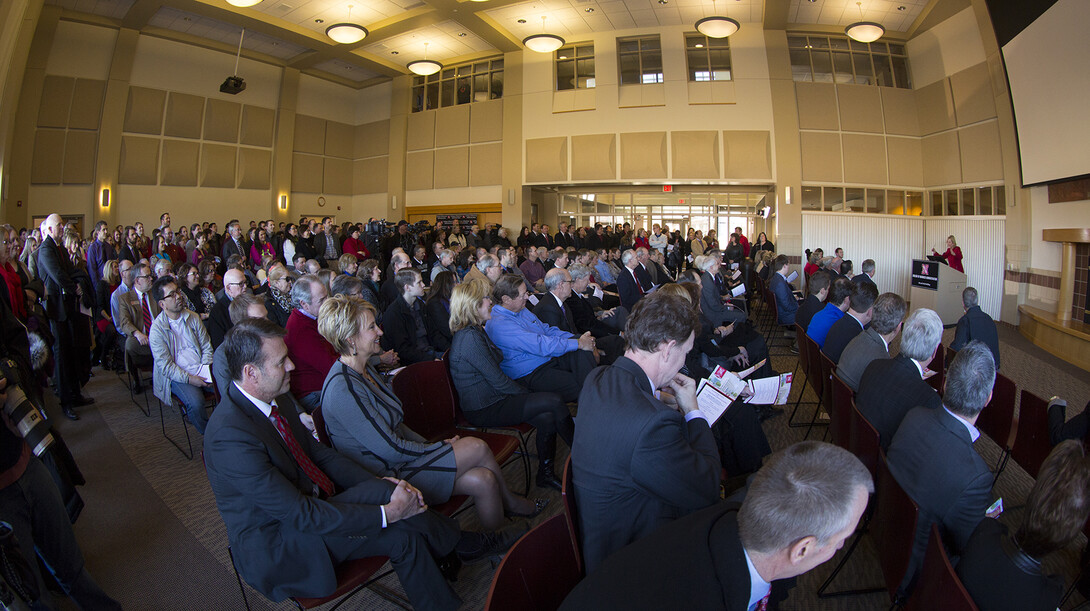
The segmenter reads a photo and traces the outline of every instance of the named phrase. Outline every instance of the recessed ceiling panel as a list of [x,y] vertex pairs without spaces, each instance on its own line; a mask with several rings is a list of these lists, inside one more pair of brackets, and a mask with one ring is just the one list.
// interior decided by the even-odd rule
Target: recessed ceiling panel
[[45,4],[61,7],[65,9],[117,19],[123,18],[135,2],[135,0],[46,0]]
[[[239,26],[168,7],[162,7],[149,21],[149,25],[216,41],[237,47],[241,30]],[[257,32],[247,31],[243,39],[243,48],[284,60],[289,60],[309,50],[302,46]]]
[[442,61],[467,55],[498,50],[490,44],[453,20],[421,28],[362,47],[362,51],[382,57],[394,63],[405,64],[411,61],[424,58],[424,43],[428,43],[427,50],[427,58]]
[[369,29],[371,24],[399,15],[423,4],[418,0],[267,0],[252,7],[252,9],[270,16],[323,34],[330,25],[342,22],[351,22]]
[[380,76],[379,74],[358,66],[353,65],[340,59],[334,59],[314,64],[313,69],[317,70],[356,82],[362,82]]
[[725,15],[744,23],[760,23],[763,19],[763,0],[722,0],[714,4],[709,0],[613,0],[547,0],[543,2],[532,0],[491,10],[484,11],[488,16],[514,35],[519,38],[543,32],[541,16],[546,17],[543,31],[567,37],[635,28],[683,25],[713,14]]
[[906,32],[928,4],[928,0],[865,0],[858,6],[854,0],[791,0],[787,21],[791,24],[800,25],[817,24],[846,26],[857,21],[872,21],[880,24],[889,31],[898,32]]

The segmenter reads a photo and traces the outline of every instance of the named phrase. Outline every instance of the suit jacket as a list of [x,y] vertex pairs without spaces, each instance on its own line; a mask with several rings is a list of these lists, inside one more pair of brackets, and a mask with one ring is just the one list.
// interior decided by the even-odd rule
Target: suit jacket
[[978,305],[968,309],[958,321],[954,339],[950,347],[954,350],[959,350],[970,341],[979,340],[985,343],[993,354],[996,369],[999,369],[1000,361],[999,343],[996,325],[993,319],[981,310]]
[[587,378],[579,398],[581,409],[571,452],[584,555],[589,575],[609,556],[626,545],[642,538],[675,519],[716,503],[719,499],[720,460],[714,439],[706,419],[695,418],[687,422],[681,414],[654,397],[648,377],[640,367],[628,358],[620,357],[613,365],[596,368]]
[[888,348],[880,334],[874,328],[869,328],[851,340],[844,349],[837,364],[836,373],[853,391],[858,391],[861,377],[866,368],[872,361],[889,358]]
[[458,394],[460,405],[464,412],[476,411],[493,405],[511,395],[528,393],[526,389],[515,382],[504,373],[500,367],[504,354],[490,339],[482,326],[475,325],[459,330],[454,336],[449,357],[449,365],[452,379]]
[[340,241],[322,231],[322,233],[318,233],[313,236],[313,242],[318,259],[326,259],[327,245],[331,241],[336,255],[333,259],[339,258],[342,253]]
[[701,315],[714,327],[744,320],[748,317],[742,310],[728,308],[723,302],[713,274],[705,271],[701,276]]
[[882,449],[888,448],[904,417],[911,409],[921,406],[932,409],[941,409],[942,403],[938,393],[922,379],[916,364],[902,354],[892,359],[881,359],[871,362],[864,371],[855,398],[857,407],[880,434]]
[[68,317],[76,314],[78,310],[76,290],[77,285],[71,276],[71,265],[67,251],[57,245],[51,236],[46,236],[36,252],[38,276],[43,280],[46,299],[46,314],[49,319],[60,321],[67,321]]
[[993,476],[974,446],[966,425],[944,409],[915,408],[908,413],[888,449],[888,459],[891,473],[905,491],[920,506],[912,559],[905,582],[909,581],[919,567],[925,554],[931,525],[937,522],[947,548],[955,555],[961,554],[992,501],[991,488]]
[[[135,331],[144,332],[144,320],[142,306],[138,292],[134,288],[117,296],[117,309],[114,322],[117,329],[127,337],[132,337]],[[149,308],[153,319],[159,315],[159,306],[149,293],[147,297]]]
[[769,288],[775,296],[776,301],[778,322],[782,325],[794,325],[796,321],[796,316],[799,306],[791,287],[783,276],[778,273],[773,272],[769,274],[770,280]]
[[[571,295],[565,300],[565,307],[571,314],[575,325],[573,333],[580,335],[588,331],[596,338],[600,338],[614,334],[617,330],[607,325],[597,318],[594,304],[591,299],[577,294],[573,291]],[[620,316],[619,312],[613,316]]]
[[637,264],[634,270],[636,277],[645,291],[650,291],[656,284],[652,279],[649,271],[641,264]]
[[[229,258],[233,255],[239,255],[242,259],[244,267],[249,253],[244,244],[241,250],[239,244],[228,235],[224,240],[221,253],[222,258],[221,265],[221,269],[224,269]],[[242,241],[240,237],[240,243]]]
[[575,246],[575,238],[570,234],[558,232],[554,237],[554,242],[555,246],[560,246],[567,249]]
[[873,280],[868,274],[861,273],[851,278],[851,281],[855,284],[861,284],[866,283],[875,284]]
[[[382,317],[382,326],[389,344],[398,354],[401,364],[407,365],[422,361],[433,360],[437,355],[435,349],[429,345],[428,349],[422,349],[418,346],[417,323],[409,304],[401,297],[389,304]],[[421,307],[420,313],[423,320],[423,303],[419,303]]]
[[718,503],[665,525],[653,533],[623,548],[603,563],[599,569],[582,580],[564,601],[561,611],[571,611],[595,609],[656,610],[680,607],[705,611],[746,611],[751,589],[750,575],[738,532],[737,515],[739,504]]
[[582,334],[578,332],[573,313],[567,306],[565,300],[565,307],[562,309],[555,296],[551,293],[546,293],[535,307],[532,313],[542,322],[577,336]]
[[231,329],[232,325],[229,314],[230,299],[225,295],[217,300],[216,304],[209,313],[209,317],[205,321],[205,325],[207,329],[213,349],[217,348],[223,341],[227,332]]
[[140,253],[133,249],[130,245],[126,243],[120,248],[118,259],[120,261],[127,260],[136,264],[141,258]]
[[836,365],[839,361],[842,353],[849,342],[864,331],[863,326],[850,314],[846,314],[834,323],[827,334],[822,350]]
[[622,267],[621,273],[617,275],[616,282],[617,290],[621,305],[631,311],[644,294],[637,285],[632,273],[626,267]]
[[824,308],[824,302],[820,301],[815,295],[811,294],[806,297],[796,313],[795,322],[801,326],[804,332],[807,330],[810,322],[815,314]]
[[[451,347],[452,335],[449,325],[449,304],[444,304],[442,299],[434,298],[425,302],[425,318],[429,342],[438,352],[444,352]],[[473,266],[473,270],[478,269]]]
[[991,518],[985,518],[977,526],[956,566],[956,571],[963,584],[980,611],[1000,611],[1010,609],[1029,611],[1052,611],[1058,608],[1064,592],[1064,581],[1062,575],[1048,575],[1038,564],[1035,571],[1021,566],[1034,566],[1029,557],[1011,542],[1006,526]]
[[301,448],[335,484],[340,493],[324,501],[314,494],[315,486],[296,461],[279,433],[264,414],[231,383],[221,389],[223,398],[210,417],[203,444],[208,478],[227,531],[238,572],[249,584],[271,600],[278,601],[290,596],[316,596],[330,594],[336,587],[336,574],[325,543],[326,538],[374,536],[381,532],[381,506],[389,502],[394,485],[376,478],[346,457],[318,443],[299,421],[294,400],[286,393],[275,400]]

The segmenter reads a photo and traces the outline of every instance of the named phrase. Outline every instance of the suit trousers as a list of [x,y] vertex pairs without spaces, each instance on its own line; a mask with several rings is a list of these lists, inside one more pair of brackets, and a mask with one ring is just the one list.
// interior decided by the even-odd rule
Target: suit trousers
[[55,605],[39,572],[39,566],[31,555],[35,552],[52,572],[60,587],[83,609],[120,610],[121,606],[100,588],[87,571],[66,510],[55,483],[47,470],[37,457],[31,456],[25,472],[20,478],[0,491],[0,514],[13,527],[14,535],[38,582],[40,598],[32,604],[32,609],[54,609]]
[[533,392],[554,392],[560,394],[566,402],[577,401],[585,380],[590,371],[596,367],[596,363],[591,352],[578,349],[560,356],[554,357],[531,372],[515,381]]
[[531,393],[509,395],[490,406],[477,410],[464,411],[467,421],[476,426],[484,427],[497,426],[512,426],[527,422],[537,429],[537,450],[541,460],[552,460],[555,455],[555,438],[558,434],[570,447],[573,441],[574,423],[570,413],[563,399],[555,392],[535,392]]
[[[429,511],[422,514],[391,524],[377,535],[362,537],[325,537],[324,541],[334,562],[339,564],[347,560],[376,556],[388,556],[399,579],[414,608],[442,611],[459,609],[461,601],[447,583],[439,570],[435,559],[448,555],[457,544],[459,531],[445,523],[450,520]],[[329,499],[336,502],[338,494]]]
[[[50,325],[54,338],[53,354],[54,358],[54,390],[63,406],[72,406],[80,395],[79,377],[76,369],[74,338],[72,327],[73,317],[69,315],[68,320],[50,320]],[[88,354],[82,358],[89,358]]]

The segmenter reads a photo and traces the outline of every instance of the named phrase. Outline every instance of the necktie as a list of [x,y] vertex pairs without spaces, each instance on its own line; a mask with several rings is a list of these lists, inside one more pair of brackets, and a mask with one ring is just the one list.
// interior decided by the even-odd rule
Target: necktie
[[639,291],[641,295],[645,294],[645,291],[641,283],[635,273],[634,268],[632,271],[633,278]]
[[143,325],[145,335],[150,335],[150,330],[152,317],[149,306],[147,295],[143,293],[142,298],[142,303]]
[[770,595],[770,590],[757,604],[754,611],[766,611],[767,609],[769,599]]
[[279,412],[277,406],[273,405],[271,413],[275,426],[286,443],[293,457],[309,478],[323,490],[328,497],[334,494],[334,484],[328,477],[305,453],[292,433],[285,418]]

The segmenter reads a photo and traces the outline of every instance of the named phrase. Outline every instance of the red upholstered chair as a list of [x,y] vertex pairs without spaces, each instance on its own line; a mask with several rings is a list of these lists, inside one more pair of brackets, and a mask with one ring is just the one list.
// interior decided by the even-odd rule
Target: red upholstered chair
[[929,542],[918,582],[905,607],[906,611],[928,611],[940,609],[944,611],[977,611],[978,608],[956,574],[944,548],[937,525],[932,524],[930,532]]
[[[796,324],[795,327],[799,350],[799,363],[805,376],[793,410],[788,420],[789,427],[794,428],[808,426],[808,423],[795,421],[795,416],[807,387],[814,388],[820,402],[820,390],[815,389],[815,384],[819,384],[820,380],[812,379],[816,376],[820,378],[820,372],[816,371],[813,363],[810,358],[812,352],[810,348],[812,341],[802,330],[800,325]],[[798,383],[797,376],[793,382]]]
[[1013,439],[1015,404],[1017,390],[1014,382],[1002,374],[997,372],[991,401],[982,410],[976,423],[977,428],[989,437],[1000,447],[1002,454],[996,466],[994,483],[999,477],[1006,465],[1010,456]]
[[848,449],[850,444],[851,411],[854,394],[850,387],[834,373],[830,379],[832,386],[832,401],[830,413],[830,441],[841,448]]
[[1011,450],[1011,456],[1031,477],[1036,478],[1042,464],[1047,457],[1051,450],[1047,419],[1047,402],[1043,399],[1026,390],[1022,390],[1015,437]]
[[564,513],[572,543],[578,574],[583,577],[585,570],[581,548],[578,511],[573,481],[573,470],[570,454],[565,463],[562,478],[562,497]]
[[[878,464],[878,474],[876,488],[875,512],[871,527],[879,553],[879,562],[890,599],[895,605],[903,602],[899,589],[909,567],[913,549],[918,515],[918,506],[904,491],[889,470],[884,453],[880,453]],[[941,606],[934,609],[945,608]]]
[[860,412],[853,399],[851,403],[851,421],[849,429],[849,451],[863,462],[871,473],[872,477],[876,477],[878,472],[878,462],[880,451],[880,435],[870,422]]
[[576,568],[574,553],[564,517],[555,515],[534,528],[515,543],[507,553],[495,572],[485,605],[485,611],[555,611],[579,581],[580,575]]

